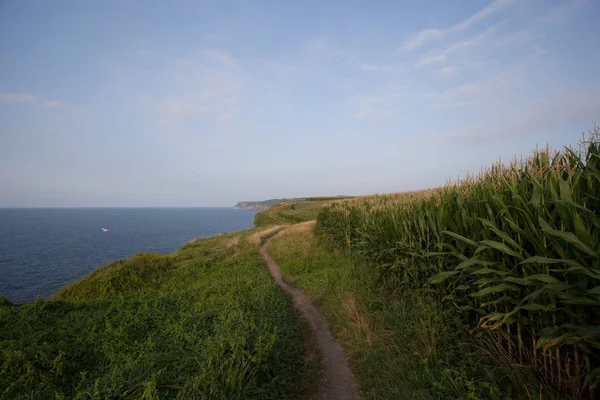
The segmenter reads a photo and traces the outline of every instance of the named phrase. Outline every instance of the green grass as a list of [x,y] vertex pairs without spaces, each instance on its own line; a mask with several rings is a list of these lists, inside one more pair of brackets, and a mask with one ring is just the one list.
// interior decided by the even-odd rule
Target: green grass
[[286,224],[293,224],[312,220],[316,219],[322,207],[333,203],[333,202],[346,200],[352,197],[322,197],[320,198],[308,198],[305,200],[279,203],[272,206],[266,210],[256,214],[254,222],[255,226],[262,226]]
[[338,196],[327,196],[315,197],[311,197],[304,199],[307,201],[323,201],[340,200],[351,199],[357,197],[355,196],[345,196],[342,195]]
[[473,354],[478,348],[465,329],[458,326],[435,300],[413,291],[402,295],[383,290],[375,270],[359,258],[346,251],[334,250],[326,239],[316,237],[310,229],[293,227],[284,234],[276,236],[269,248],[269,252],[280,266],[284,280],[303,291],[321,312],[344,349],[361,388],[361,399],[494,399],[527,398],[522,386],[515,389],[519,383],[519,371],[511,376],[494,360]]
[[304,359],[310,348],[306,327],[293,310],[288,300],[271,279],[256,250],[246,239],[253,230],[194,241],[172,255],[141,254],[96,270],[87,277],[64,288],[49,299],[16,305],[0,300],[0,399],[26,398],[45,399],[56,398],[107,399],[111,398],[264,399],[301,398],[314,379],[316,358],[309,362]]

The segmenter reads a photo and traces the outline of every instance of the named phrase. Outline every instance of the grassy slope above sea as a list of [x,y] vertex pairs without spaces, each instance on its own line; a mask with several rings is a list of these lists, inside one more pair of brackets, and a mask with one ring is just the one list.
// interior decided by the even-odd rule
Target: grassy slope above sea
[[306,326],[297,316],[286,297],[273,282],[257,252],[261,231],[254,229],[190,242],[172,255],[138,254],[96,270],[86,277],[65,287],[49,299],[16,305],[3,300],[0,305],[0,399],[108,398],[265,399],[305,398],[317,367],[317,357],[305,357],[312,352]]
[[[169,257],[145,253],[104,267],[55,294],[51,299],[17,306],[0,301],[0,397],[5,398],[306,398],[318,380],[319,365],[310,333],[281,291],[274,285],[257,253],[262,236],[277,234],[268,250],[281,267],[283,279],[303,291],[314,302],[345,351],[365,399],[597,399],[600,376],[600,221],[600,130],[595,130],[580,151],[537,151],[530,158],[507,166],[498,165],[476,177],[433,190],[356,198],[314,198],[277,204],[255,216],[256,229],[194,241]],[[281,225],[293,225],[281,232]]]

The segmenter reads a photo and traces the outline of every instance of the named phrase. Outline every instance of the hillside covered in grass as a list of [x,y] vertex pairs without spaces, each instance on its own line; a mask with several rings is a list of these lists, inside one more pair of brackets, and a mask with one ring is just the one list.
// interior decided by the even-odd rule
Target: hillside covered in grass
[[263,226],[299,223],[316,219],[319,212],[323,206],[331,204],[335,202],[339,202],[355,198],[348,196],[333,196],[331,197],[311,197],[301,200],[287,201],[274,204],[267,209],[257,214],[254,221],[255,226]]
[[321,313],[345,352],[364,399],[596,399],[600,383],[600,132],[597,128],[576,150],[536,150],[529,158],[507,165],[496,165],[479,175],[435,189],[395,194],[358,197],[322,197],[276,203],[255,216],[255,229],[193,241],[171,255],[138,254],[96,270],[83,279],[63,288],[49,299],[16,305],[0,298],[0,398],[137,398],[262,399],[311,398],[318,383],[319,357],[305,325],[281,290],[274,284],[257,252],[265,237],[276,235],[268,250],[281,267],[283,280],[303,291]]
[[17,305],[4,301],[0,303],[0,399],[31,398],[39,399],[96,398],[156,399],[160,398],[235,399],[267,399],[302,398],[304,385],[312,368],[305,360],[305,327],[299,321],[288,300],[272,281],[256,250],[260,232],[250,230],[191,242],[172,255],[140,254],[96,270],[85,278],[65,287],[49,299]]

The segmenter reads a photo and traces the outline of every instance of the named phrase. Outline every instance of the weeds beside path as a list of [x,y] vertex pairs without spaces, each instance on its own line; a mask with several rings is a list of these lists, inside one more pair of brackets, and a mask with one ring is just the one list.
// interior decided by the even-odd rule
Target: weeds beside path
[[[267,264],[270,272],[275,281],[285,292],[291,296],[295,307],[303,314],[314,332],[318,347],[322,355],[324,368],[324,383],[321,392],[322,398],[334,400],[338,399],[349,400],[358,399],[357,385],[342,349],[329,330],[323,318],[307,297],[299,290],[287,284],[282,280],[279,266],[275,262],[268,253],[267,249],[273,237],[266,240],[260,249],[260,255]],[[298,229],[296,224],[290,229]],[[312,227],[311,223],[305,225]]]

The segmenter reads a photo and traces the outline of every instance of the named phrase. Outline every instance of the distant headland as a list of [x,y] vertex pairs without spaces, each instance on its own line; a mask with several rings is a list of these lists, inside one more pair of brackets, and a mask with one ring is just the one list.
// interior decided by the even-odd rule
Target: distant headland
[[285,198],[281,199],[273,199],[262,201],[241,201],[232,207],[236,209],[252,210],[259,211],[263,211],[267,209],[273,205],[278,203],[292,201],[301,201],[306,199],[304,198]]

